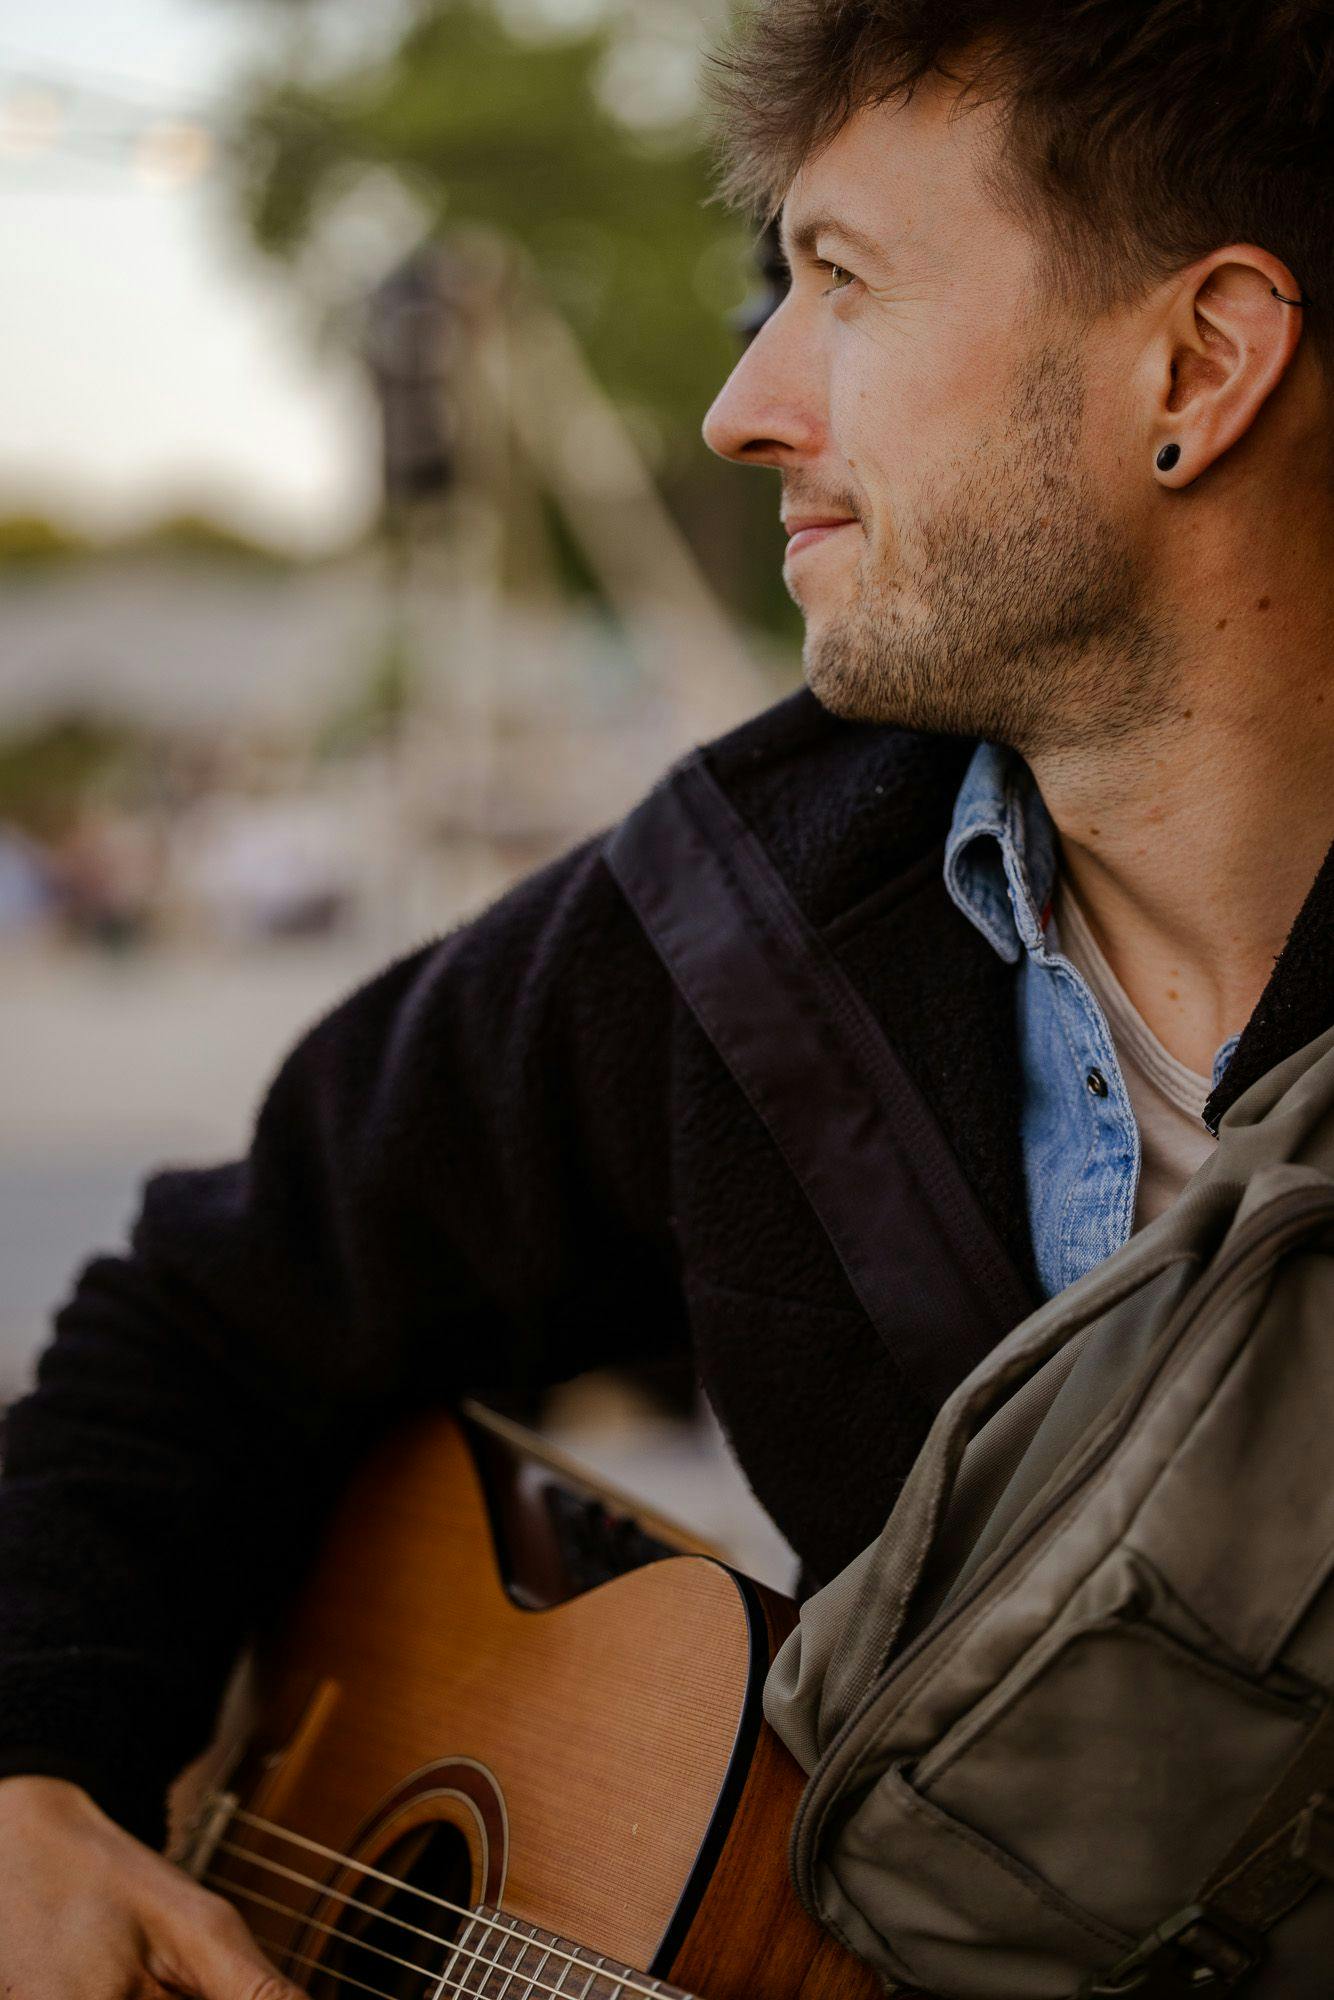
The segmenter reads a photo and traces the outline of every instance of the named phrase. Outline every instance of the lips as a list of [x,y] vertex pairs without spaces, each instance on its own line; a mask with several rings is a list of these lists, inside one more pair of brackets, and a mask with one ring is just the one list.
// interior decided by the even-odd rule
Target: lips
[[785,522],[789,536],[786,553],[787,559],[805,548],[827,539],[843,529],[856,526],[856,521],[850,517],[806,517],[794,516]]

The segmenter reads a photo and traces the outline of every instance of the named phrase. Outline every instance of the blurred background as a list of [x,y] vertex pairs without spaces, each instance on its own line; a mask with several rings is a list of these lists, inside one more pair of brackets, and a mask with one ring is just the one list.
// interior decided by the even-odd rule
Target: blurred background
[[[798,684],[800,628],[782,585],[777,486],[711,459],[698,426],[765,300],[753,232],[714,202],[699,97],[701,56],[721,24],[709,0],[116,0],[12,0],[0,20],[0,238],[4,245],[0,418],[0,1403],[23,1389],[55,1304],[88,1254],[121,1240],[150,1167],[226,1156],[243,1147],[263,1087],[294,1036],[382,962],[474,912],[513,879],[622,812],[680,752]],[[580,1384],[539,1415],[553,1434],[782,1582],[789,1563],[682,1381]]]

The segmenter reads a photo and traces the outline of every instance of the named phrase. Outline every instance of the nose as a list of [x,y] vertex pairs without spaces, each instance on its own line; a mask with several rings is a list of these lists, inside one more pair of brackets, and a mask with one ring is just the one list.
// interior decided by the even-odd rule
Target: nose
[[783,467],[819,453],[826,443],[822,356],[803,324],[804,313],[791,292],[766,320],[732,371],[706,415],[702,428],[705,444],[719,456],[741,463]]

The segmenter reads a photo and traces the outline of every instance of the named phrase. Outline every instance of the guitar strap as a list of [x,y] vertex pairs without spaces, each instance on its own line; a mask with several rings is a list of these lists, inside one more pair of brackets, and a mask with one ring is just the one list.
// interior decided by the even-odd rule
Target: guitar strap
[[692,1013],[770,1133],[832,1243],[861,1304],[899,1367],[935,1406],[1035,1303],[973,1192],[933,1113],[860,995],[795,903],[771,860],[696,753],[679,765],[610,835],[604,849],[607,864]]

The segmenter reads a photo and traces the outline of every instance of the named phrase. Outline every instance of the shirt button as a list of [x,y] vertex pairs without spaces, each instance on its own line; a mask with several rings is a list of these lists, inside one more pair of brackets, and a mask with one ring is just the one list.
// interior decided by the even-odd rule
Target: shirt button
[[1109,1093],[1109,1087],[1105,1077],[1099,1069],[1093,1067],[1087,1074],[1085,1080],[1088,1091],[1097,1098],[1106,1098]]

